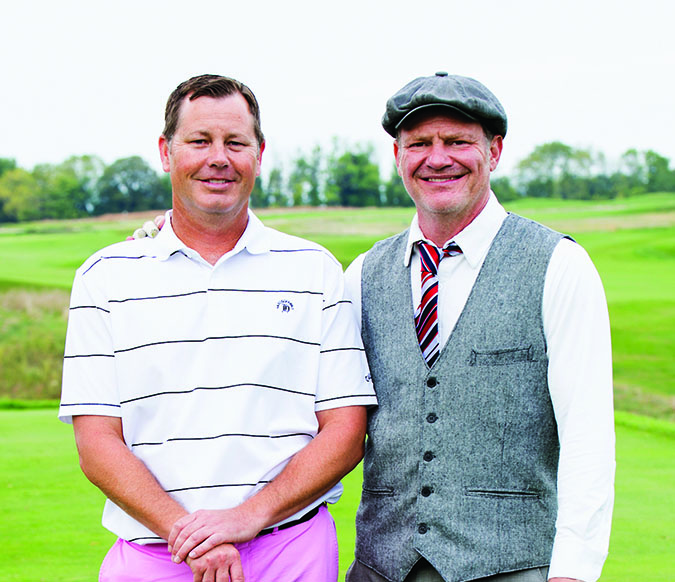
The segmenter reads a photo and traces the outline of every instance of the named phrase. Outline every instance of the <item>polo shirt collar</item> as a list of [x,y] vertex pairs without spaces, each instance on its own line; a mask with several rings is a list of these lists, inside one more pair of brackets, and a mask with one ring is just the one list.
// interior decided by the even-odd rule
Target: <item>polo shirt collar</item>
[[[462,250],[463,255],[472,267],[480,265],[507,215],[506,211],[498,201],[495,195],[491,192],[488,201],[483,209],[476,218],[452,239]],[[404,261],[405,267],[409,266],[413,252],[417,252],[415,243],[422,240],[430,242],[424,235],[419,226],[417,213],[415,214],[410,225]]]
[[[248,208],[248,222],[245,230],[233,249],[226,254],[231,256],[245,249],[252,254],[261,254],[269,251],[271,247],[266,227],[252,211]],[[157,256],[162,260],[166,260],[177,252],[181,252],[190,257],[197,255],[196,251],[187,246],[173,231],[171,221],[172,209],[165,213],[165,223],[155,240],[158,245],[157,250]]]

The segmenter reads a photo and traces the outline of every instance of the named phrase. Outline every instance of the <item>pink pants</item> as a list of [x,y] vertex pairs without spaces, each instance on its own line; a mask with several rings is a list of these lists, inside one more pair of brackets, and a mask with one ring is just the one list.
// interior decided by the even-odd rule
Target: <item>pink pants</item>
[[[256,538],[248,542],[235,544],[240,554],[246,582],[336,582],[338,575],[338,552],[335,526],[331,515],[325,507],[321,507],[318,514],[310,520],[292,527]],[[100,571],[99,582],[193,582],[192,570],[185,563],[174,564],[165,544],[140,545],[118,539],[105,557]]]

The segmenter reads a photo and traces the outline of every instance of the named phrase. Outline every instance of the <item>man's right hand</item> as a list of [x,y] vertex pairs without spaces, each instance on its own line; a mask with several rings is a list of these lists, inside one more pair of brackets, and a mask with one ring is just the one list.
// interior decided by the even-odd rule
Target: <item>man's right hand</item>
[[134,231],[133,235],[127,238],[127,240],[133,240],[148,237],[154,238],[162,228],[165,222],[165,215],[157,215],[153,221],[147,221],[139,228]]
[[213,548],[197,559],[186,559],[186,563],[192,568],[194,582],[245,582],[240,555],[237,549],[231,544],[222,544]]

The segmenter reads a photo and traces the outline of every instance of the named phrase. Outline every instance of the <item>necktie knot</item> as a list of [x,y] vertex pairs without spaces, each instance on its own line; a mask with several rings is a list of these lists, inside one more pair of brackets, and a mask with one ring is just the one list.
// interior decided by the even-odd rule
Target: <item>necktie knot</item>
[[462,253],[460,247],[453,241],[449,242],[441,249],[432,243],[422,240],[417,242],[418,248],[420,254],[422,271],[432,273],[435,277],[440,261],[444,258],[450,256],[455,256]]

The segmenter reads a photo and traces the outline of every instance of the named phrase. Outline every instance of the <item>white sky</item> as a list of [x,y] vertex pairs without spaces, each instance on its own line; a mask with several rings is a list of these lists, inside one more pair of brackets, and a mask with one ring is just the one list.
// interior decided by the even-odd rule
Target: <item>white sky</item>
[[441,70],[478,78],[499,97],[510,119],[500,173],[507,173],[538,144],[555,140],[605,153],[612,160],[629,148],[653,149],[675,162],[675,3],[671,0],[480,0],[381,0],[341,0],[329,3],[318,0],[191,0],[118,0],[114,2],[67,0],[12,0],[3,7],[0,28],[0,157],[15,158],[24,169],[43,162],[58,163],[75,154],[99,154],[107,164],[121,157],[140,155],[159,171],[156,141],[162,127],[165,100],[179,82],[200,73],[226,74],[249,84],[260,101],[267,148],[263,161],[263,173],[275,162],[287,163],[299,149],[308,153],[316,142],[329,149],[333,135],[348,143],[372,142],[388,173],[391,141],[379,125],[386,99],[411,79]]

